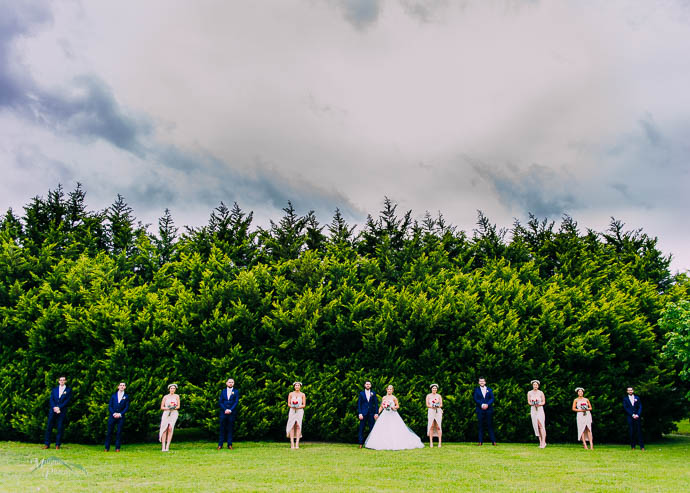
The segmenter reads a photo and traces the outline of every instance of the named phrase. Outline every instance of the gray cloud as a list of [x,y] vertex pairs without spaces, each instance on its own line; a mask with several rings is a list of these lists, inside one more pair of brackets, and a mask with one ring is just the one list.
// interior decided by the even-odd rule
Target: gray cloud
[[56,184],[62,181],[71,181],[75,180],[74,170],[64,162],[60,160],[52,158],[44,154],[38,146],[33,145],[27,146],[20,146],[15,153],[15,166],[30,175],[40,176],[44,179],[48,177],[52,181]]
[[658,128],[653,119],[651,113],[644,116],[646,117],[639,120],[639,124],[643,129],[648,140],[653,146],[657,146],[661,144],[662,137],[660,132]]
[[[251,172],[241,172],[228,166],[225,162],[208,153],[184,151],[173,146],[162,147],[157,155],[157,160],[167,167],[173,168],[189,178],[186,183],[202,183],[203,185],[195,190],[171,192],[177,195],[193,196],[194,201],[212,207],[223,201],[227,203],[234,201],[244,204],[266,206],[276,209],[283,209],[289,200],[299,209],[316,211],[320,217],[329,217],[337,206],[348,219],[361,220],[364,215],[347,197],[337,191],[318,187],[300,175],[287,176],[275,166],[257,157],[251,165]],[[176,184],[171,182],[170,186],[175,190],[179,188]],[[150,197],[152,204],[155,204],[155,197]]]
[[491,166],[470,158],[465,158],[470,162],[473,169],[480,177],[489,182],[501,202],[509,207],[518,209],[521,213],[530,212],[540,217],[556,217],[580,207],[584,205],[574,190],[575,178],[566,171],[557,171],[551,168],[537,164],[533,164],[524,169],[511,165],[500,167]]
[[374,25],[378,19],[382,6],[382,0],[338,0],[339,6],[343,13],[344,18],[356,28],[362,30]]
[[55,185],[53,176],[71,176],[81,181],[99,208],[122,192],[147,222],[169,206],[180,224],[198,224],[219,201],[236,201],[245,209],[255,210],[256,221],[274,219],[289,199],[302,211],[313,209],[329,218],[335,206],[359,216],[360,208],[375,213],[383,196],[399,197],[401,210],[439,210],[461,228],[471,229],[478,208],[503,225],[529,211],[554,217],[568,211],[589,227],[605,227],[611,214],[659,235],[668,251],[684,255],[678,265],[689,266],[688,235],[677,227],[690,212],[685,196],[690,177],[690,92],[690,70],[681,62],[690,48],[687,32],[687,1],[634,4],[620,0],[605,3],[553,1],[380,0],[376,1],[310,0],[260,3],[211,2],[209,9],[181,1],[172,9],[166,0],[44,3],[0,2],[0,163],[9,163],[0,186],[0,205],[21,207],[23,199]]
[[[441,13],[448,7],[448,0],[400,0],[401,5],[407,14],[418,19],[422,22],[426,23],[440,20]],[[466,2],[463,0],[456,0],[454,4],[464,6]]]
[[37,96],[30,101],[27,108],[38,121],[81,138],[100,138],[120,148],[140,156],[144,155],[144,139],[150,136],[153,128],[149,119],[144,116],[131,116],[116,100],[109,86],[97,77],[87,75],[75,78],[69,87],[56,90],[36,92]]
[[22,2],[1,2],[0,7],[0,107],[22,104],[26,101],[26,96],[22,88],[22,84],[25,78],[24,67],[13,58],[13,43],[18,37],[32,33],[38,26],[52,20],[52,14],[43,2],[27,0]]
[[[244,168],[250,171],[242,172],[208,152],[185,150],[173,145],[163,144],[152,139],[154,128],[151,119],[144,115],[135,115],[118,102],[110,86],[98,77],[89,74],[75,77],[64,87],[46,89],[39,85],[13,55],[12,46],[18,37],[30,35],[53,19],[48,4],[31,2],[17,5],[2,4],[0,12],[0,107],[9,108],[17,115],[58,133],[70,135],[81,140],[101,139],[136,156],[148,170],[146,180],[130,184],[121,191],[143,206],[158,206],[162,203],[192,199],[212,207],[222,201],[235,201],[282,209],[290,199],[298,208],[313,209],[322,214],[330,214],[337,206],[349,218],[360,218],[364,215],[346,197],[335,190],[329,190],[315,186],[299,175],[285,176],[275,167],[257,160]],[[31,151],[15,155],[17,166],[30,169],[32,161],[51,164],[58,181],[71,181],[75,176],[64,164],[40,154],[38,148],[32,147]],[[366,23],[369,17],[378,15],[363,2],[347,2],[347,14],[360,23]],[[318,111],[332,113],[334,108],[317,104],[312,96],[311,102]],[[157,171],[153,164],[173,170],[173,175]],[[195,190],[191,184],[197,182],[204,185]]]
[[13,45],[19,38],[28,36],[40,29],[53,19],[49,4],[45,2],[5,2],[0,7],[0,107],[8,108],[27,118],[33,119],[36,123],[83,138],[101,138],[120,148],[141,155],[143,151],[142,139],[151,133],[151,124],[143,117],[131,116],[119,105],[107,84],[97,77],[88,75],[74,78],[66,87],[45,89],[38,84],[14,54]]

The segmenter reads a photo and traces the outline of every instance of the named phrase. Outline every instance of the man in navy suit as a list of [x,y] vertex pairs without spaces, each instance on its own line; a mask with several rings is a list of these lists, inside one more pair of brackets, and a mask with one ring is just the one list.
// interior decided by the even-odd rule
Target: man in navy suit
[[494,396],[491,388],[486,387],[486,383],[485,378],[481,377],[478,380],[479,386],[474,389],[473,398],[476,404],[476,411],[478,419],[478,432],[479,440],[478,445],[483,445],[484,428],[488,429],[489,437],[493,445],[496,445],[495,437],[492,423]]
[[129,396],[125,392],[126,384],[122,381],[118,386],[118,391],[113,394],[112,395],[109,402],[109,409],[107,431],[105,442],[105,450],[107,453],[110,449],[111,436],[114,427],[116,427],[116,452],[120,452],[122,430],[125,414],[129,408]]
[[228,449],[232,449],[233,433],[236,416],[236,412],[239,399],[239,391],[234,388],[234,379],[230,378],[226,381],[226,389],[222,390],[219,398],[220,416],[220,432],[219,441],[217,449],[221,451],[224,442],[227,442]]
[[627,417],[631,447],[634,450],[639,440],[640,450],[644,450],[643,433],[642,435],[641,424],[642,406],[641,401],[638,396],[634,395],[634,391],[633,387],[627,387],[627,394],[623,399],[623,407]]
[[60,449],[67,411],[67,407],[70,401],[72,394],[72,390],[66,386],[66,377],[61,376],[58,381],[59,385],[52,389],[49,402],[48,421],[45,433],[44,445],[44,449],[50,448],[50,440],[53,428],[57,423],[56,449]]
[[361,449],[364,443],[364,429],[366,425],[370,434],[375,422],[378,417],[378,399],[374,391],[370,390],[372,385],[370,381],[365,381],[364,388],[359,394],[357,407],[358,411],[358,417],[360,421],[358,431],[358,436],[359,448]]

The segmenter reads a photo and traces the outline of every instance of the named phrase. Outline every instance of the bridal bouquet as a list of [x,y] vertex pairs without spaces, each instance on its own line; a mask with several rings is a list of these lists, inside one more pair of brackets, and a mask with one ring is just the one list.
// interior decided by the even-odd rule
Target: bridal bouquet
[[382,404],[383,409],[386,411],[392,411],[394,410],[392,401],[388,400],[389,401],[384,401]]
[[291,407],[295,408],[299,408],[300,403],[299,400],[293,399],[291,402]]
[[533,406],[537,406],[539,404],[539,400],[535,400],[537,399],[531,401],[531,402]]
[[172,412],[172,411],[176,409],[177,403],[176,401],[172,401],[167,405],[167,410],[168,408],[169,412],[168,416],[170,416]]
[[586,402],[581,402],[579,406],[583,411],[583,415],[587,416],[588,406]]
[[440,408],[441,404],[440,400],[437,398],[436,398],[431,401],[432,408]]

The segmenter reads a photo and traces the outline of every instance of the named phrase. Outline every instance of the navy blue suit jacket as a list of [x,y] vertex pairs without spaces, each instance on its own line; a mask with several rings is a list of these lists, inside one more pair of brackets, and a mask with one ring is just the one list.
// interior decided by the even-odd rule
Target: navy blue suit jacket
[[225,416],[225,410],[230,410],[233,417],[236,413],[236,409],[238,404],[239,398],[239,392],[236,388],[232,388],[232,392],[230,397],[228,400],[227,393],[227,387],[221,391],[219,399],[220,417]]
[[486,396],[483,396],[480,387],[476,387],[473,393],[473,398],[476,404],[476,411],[482,411],[481,404],[487,404],[488,408],[484,411],[492,411],[493,407],[494,399],[493,391],[490,387],[486,387]]
[[72,389],[66,386],[62,396],[59,396],[59,387],[55,387],[51,392],[50,399],[49,410],[49,414],[54,413],[53,408],[58,407],[61,413],[67,412],[65,411],[70,401],[72,394]]
[[365,416],[369,414],[378,414],[378,398],[373,390],[370,391],[370,399],[371,400],[367,401],[366,394],[363,389],[359,394],[357,407],[358,411],[358,414]]
[[109,403],[109,415],[111,418],[114,413],[118,413],[122,415],[123,418],[129,407],[129,398],[128,394],[124,393],[122,399],[118,404],[118,394],[116,391],[111,397]]
[[623,399],[623,407],[626,414],[629,419],[632,419],[632,415],[636,414],[641,417],[642,415],[642,406],[641,401],[638,396],[634,395],[634,405],[630,403],[629,395],[626,395]]

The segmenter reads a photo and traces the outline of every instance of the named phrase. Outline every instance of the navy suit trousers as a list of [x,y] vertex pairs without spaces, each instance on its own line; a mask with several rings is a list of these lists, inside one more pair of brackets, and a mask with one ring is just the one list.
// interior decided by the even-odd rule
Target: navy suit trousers
[[628,421],[629,433],[631,448],[634,448],[638,441],[640,448],[644,448],[643,435],[641,427],[641,418],[635,419],[629,416],[627,417]]
[[231,446],[233,441],[233,434],[235,419],[235,413],[229,414],[222,414],[220,417],[220,431],[218,447],[222,447],[224,442],[226,442],[228,446]]
[[365,440],[364,435],[364,430],[367,425],[370,433],[375,424],[374,413],[363,415],[363,419],[360,421],[358,429],[358,444],[363,445]]
[[116,449],[120,449],[121,445],[121,437],[122,429],[124,421],[124,417],[118,418],[114,418],[111,414],[108,419],[107,432],[105,442],[105,449],[108,450],[110,449],[111,437],[114,427],[116,427],[116,440],[115,445]]
[[483,443],[484,432],[485,428],[488,430],[489,438],[492,443],[496,442],[492,422],[493,409],[483,410],[479,409],[481,410],[477,410],[478,424],[478,431],[479,443]]
[[56,413],[51,410],[49,413],[48,421],[45,433],[44,442],[46,446],[50,446],[50,440],[53,427],[57,424],[57,429],[56,442],[55,442],[57,446],[61,445],[65,422],[66,416],[66,412]]

